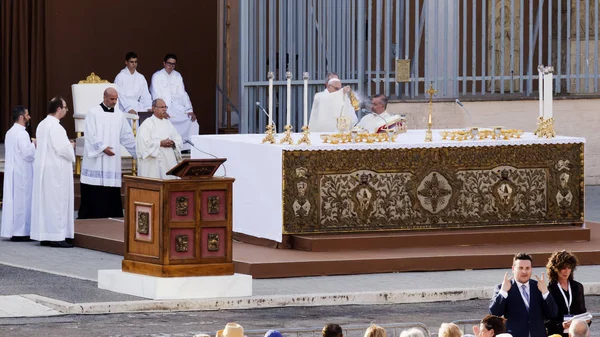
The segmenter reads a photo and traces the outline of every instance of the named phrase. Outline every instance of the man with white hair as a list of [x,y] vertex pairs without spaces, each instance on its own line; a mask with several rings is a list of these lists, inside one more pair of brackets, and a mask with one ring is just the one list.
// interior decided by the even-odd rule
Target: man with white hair
[[589,337],[590,335],[588,323],[586,321],[579,319],[573,319],[569,328],[569,337]]
[[348,121],[350,128],[355,125],[358,119],[348,95],[351,89],[348,85],[342,89],[342,84],[336,73],[331,73],[327,75],[326,89],[322,92],[315,94],[309,121],[310,132],[337,132],[337,119],[344,116]]

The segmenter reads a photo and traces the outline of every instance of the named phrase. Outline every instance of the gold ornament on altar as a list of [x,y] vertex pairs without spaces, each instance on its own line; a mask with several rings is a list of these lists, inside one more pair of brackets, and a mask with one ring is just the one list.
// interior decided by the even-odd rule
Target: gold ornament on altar
[[427,142],[432,142],[432,133],[431,129],[432,125],[432,99],[434,94],[438,91],[434,89],[432,83],[430,83],[430,85],[429,89],[425,92],[429,94],[430,96],[428,110],[428,127],[424,141]]
[[475,127],[468,130],[445,131],[441,131],[440,134],[442,136],[442,140],[454,140],[458,141],[473,140],[482,140],[490,138],[496,140],[507,140],[513,138],[520,139],[524,132],[525,131],[516,129],[504,129],[501,127],[495,127],[492,129],[480,129]]
[[356,111],[360,110],[360,103],[356,96],[352,90],[350,90],[348,94],[349,94],[349,98],[352,106],[353,106],[354,110]]
[[343,134],[343,133],[347,133],[348,130],[349,132],[350,126],[350,120],[346,117],[342,115],[339,115],[341,116],[337,118],[337,122],[336,126],[339,132]]
[[280,143],[282,144],[286,144],[293,145],[293,140],[291,136],[292,127],[291,125],[287,125],[284,127],[285,131],[284,136],[281,140]]
[[267,125],[265,133],[267,135],[263,138],[262,142],[263,144],[266,143],[274,144],[275,143],[274,132],[275,134],[274,128],[272,124],[268,125]]
[[554,128],[554,118],[543,119],[541,116],[538,121],[538,126],[534,133],[536,135],[541,138],[554,138],[556,135]]
[[309,127],[308,125],[304,125],[302,128],[302,138],[298,141],[298,145],[302,144],[311,145],[311,142],[309,136],[310,132],[309,131]]

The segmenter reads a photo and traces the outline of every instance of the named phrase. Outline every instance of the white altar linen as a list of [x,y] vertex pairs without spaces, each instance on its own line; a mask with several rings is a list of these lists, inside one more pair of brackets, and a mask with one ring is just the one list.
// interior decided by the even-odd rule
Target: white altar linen
[[[494,146],[528,145],[535,144],[562,144],[585,143],[585,138],[560,136],[551,139],[539,138],[531,133],[525,133],[521,137],[507,140],[495,140],[491,139],[462,141],[442,140],[439,130],[433,130],[433,142],[424,142],[425,130],[410,130],[406,133],[398,135],[396,142],[331,144],[323,143],[319,133],[311,133],[310,137],[312,145],[301,145],[261,144],[264,134],[220,135],[209,135],[193,136],[192,141],[198,149],[222,158],[226,158],[227,175],[236,179],[233,190],[233,231],[236,232],[281,242],[283,226],[282,165],[283,151],[316,151],[363,150],[457,147]],[[191,158],[213,158],[192,148]],[[222,166],[214,175],[223,177],[224,171]],[[301,137],[301,133],[291,135],[296,143]],[[283,137],[280,133],[276,138],[277,142]]]

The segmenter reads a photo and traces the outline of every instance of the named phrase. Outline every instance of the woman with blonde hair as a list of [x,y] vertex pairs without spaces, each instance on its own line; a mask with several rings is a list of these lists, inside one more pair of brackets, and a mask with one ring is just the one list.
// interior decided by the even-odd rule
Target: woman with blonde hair
[[457,325],[453,323],[442,323],[439,329],[438,336],[439,337],[459,337],[463,336],[463,333]]
[[371,325],[365,332],[364,337],[387,337],[385,329],[377,325],[373,324],[371,324]]

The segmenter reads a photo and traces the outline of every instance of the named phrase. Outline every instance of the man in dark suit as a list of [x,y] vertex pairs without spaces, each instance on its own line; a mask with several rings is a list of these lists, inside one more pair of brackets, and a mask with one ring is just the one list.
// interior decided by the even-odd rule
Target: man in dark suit
[[508,273],[505,274],[503,282],[496,286],[493,296],[491,300],[489,310],[490,314],[498,316],[504,316],[507,320],[506,324],[508,332],[514,337],[545,337],[547,336],[543,320],[557,316],[557,306],[552,296],[549,292],[542,273],[541,277],[536,277],[537,281],[530,279],[532,274],[532,259],[530,255],[523,253],[518,253],[513,259],[513,265],[512,267],[513,277],[508,277]]

